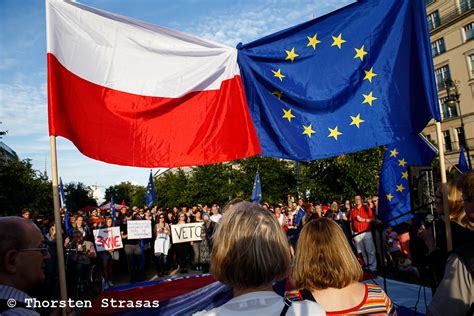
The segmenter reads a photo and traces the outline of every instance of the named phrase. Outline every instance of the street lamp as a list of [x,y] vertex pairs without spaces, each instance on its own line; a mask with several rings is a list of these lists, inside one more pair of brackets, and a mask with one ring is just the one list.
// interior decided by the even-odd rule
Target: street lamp
[[465,133],[463,116],[461,111],[460,104],[460,95],[457,88],[456,82],[451,79],[445,79],[445,84],[447,96],[446,103],[448,107],[455,108],[460,117],[461,122],[462,136],[462,142],[465,148],[466,153],[468,157],[468,163],[469,169],[473,170],[472,169],[470,155]]

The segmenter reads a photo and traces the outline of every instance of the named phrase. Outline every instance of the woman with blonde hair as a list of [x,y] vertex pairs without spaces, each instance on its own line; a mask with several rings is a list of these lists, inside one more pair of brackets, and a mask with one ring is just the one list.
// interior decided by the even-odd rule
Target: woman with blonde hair
[[389,298],[381,288],[375,285],[360,283],[363,273],[362,269],[350,247],[342,230],[335,222],[325,218],[321,218],[307,223],[301,232],[296,253],[295,268],[293,275],[293,280],[296,288],[300,289],[300,295],[303,299],[317,302],[326,309],[327,315],[347,315],[360,314],[369,315],[373,314],[382,315],[396,315],[396,311]]
[[277,220],[272,213],[255,204],[244,201],[230,205],[226,209],[213,237],[214,241],[211,260],[211,272],[216,279],[233,288],[234,298],[223,305],[209,311],[200,312],[194,315],[313,315],[324,315],[324,310],[316,303],[307,301],[291,303],[272,291],[272,283],[285,278],[288,274],[291,260],[289,243]]

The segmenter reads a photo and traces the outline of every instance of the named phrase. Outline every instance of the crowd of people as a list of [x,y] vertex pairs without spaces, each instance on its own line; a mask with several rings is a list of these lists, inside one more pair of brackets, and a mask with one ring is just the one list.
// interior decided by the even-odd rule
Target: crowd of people
[[[330,311],[355,313],[366,307],[372,312],[391,315],[397,313],[381,288],[360,283],[363,271],[377,273],[378,267],[390,267],[397,271],[432,261],[433,281],[439,286],[428,312],[438,316],[447,310],[446,297],[456,297],[453,304],[460,312],[472,309],[472,274],[474,205],[474,175],[472,172],[457,180],[450,182],[446,188],[450,206],[450,218],[455,252],[447,254],[442,217],[442,187],[437,191],[435,204],[438,215],[437,230],[428,225],[437,219],[428,220],[425,215],[394,226],[378,221],[378,196],[364,199],[361,195],[356,195],[353,200],[312,203],[301,198],[290,205],[262,203],[261,205],[235,200],[223,209],[218,205],[195,205],[191,207],[157,208],[120,206],[119,210],[97,208],[87,212],[70,212],[62,209],[63,226],[57,229],[49,217],[38,217],[29,210],[22,210],[22,217],[35,225],[43,236],[44,243],[36,247],[5,246],[0,249],[3,258],[12,248],[26,251],[38,249],[46,256],[46,278],[50,289],[55,289],[57,273],[55,239],[57,233],[63,233],[65,249],[74,249],[66,261],[75,263],[71,275],[81,275],[93,261],[101,268],[103,288],[112,286],[112,270],[115,265],[128,272],[132,283],[144,280],[146,271],[153,267],[159,277],[178,273],[185,274],[190,269],[199,272],[211,272],[218,280],[233,287],[235,298],[216,311],[202,312],[206,315],[232,315],[244,306],[259,312],[269,311],[274,315],[278,308],[289,315],[298,315],[308,311],[315,315]],[[94,242],[94,229],[120,227],[123,249],[98,252]],[[200,241],[173,243],[171,225],[202,223]],[[284,301],[271,290],[272,283],[288,276],[299,291],[297,295],[303,302]],[[128,239],[127,221],[146,220],[151,224],[152,237],[144,239]],[[458,274],[445,273],[445,265]],[[359,304],[364,299],[371,307]],[[5,275],[5,261],[3,264],[1,273]],[[350,299],[340,300],[341,295]]]

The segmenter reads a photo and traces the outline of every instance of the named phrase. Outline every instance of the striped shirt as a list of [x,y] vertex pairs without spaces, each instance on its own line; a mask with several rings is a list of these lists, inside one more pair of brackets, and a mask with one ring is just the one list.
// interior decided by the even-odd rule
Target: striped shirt
[[[22,291],[9,286],[4,285],[0,284],[0,300],[6,300],[13,299],[17,302],[26,303],[26,299],[32,298]],[[8,309],[0,313],[3,316],[38,316],[41,315],[33,309],[30,309],[19,307]]]
[[364,298],[360,304],[352,308],[344,310],[338,311],[326,311],[327,315],[386,315],[393,316],[397,315],[395,308],[390,299],[383,290],[383,289],[376,285],[372,284],[365,284],[366,292]]

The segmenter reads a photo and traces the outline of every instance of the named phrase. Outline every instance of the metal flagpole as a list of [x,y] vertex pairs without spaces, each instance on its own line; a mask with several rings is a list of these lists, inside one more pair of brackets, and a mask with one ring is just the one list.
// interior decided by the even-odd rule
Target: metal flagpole
[[60,297],[61,300],[67,300],[66,276],[65,272],[64,253],[63,244],[62,227],[59,203],[58,175],[57,168],[57,159],[56,140],[56,136],[50,136],[50,143],[51,165],[51,174],[53,195],[54,211],[54,216],[56,231],[56,240],[57,256],[59,277]]
[[450,221],[450,213],[448,200],[447,183],[446,169],[444,151],[442,135],[441,126],[441,122],[436,122],[437,140],[438,144],[439,156],[440,160],[441,182],[441,189],[443,197],[443,204],[445,227],[446,232],[447,248],[448,252],[452,250],[452,237]]

